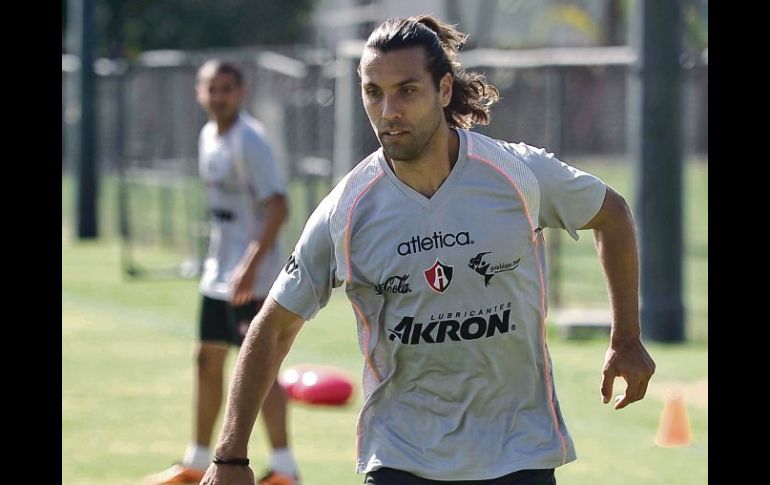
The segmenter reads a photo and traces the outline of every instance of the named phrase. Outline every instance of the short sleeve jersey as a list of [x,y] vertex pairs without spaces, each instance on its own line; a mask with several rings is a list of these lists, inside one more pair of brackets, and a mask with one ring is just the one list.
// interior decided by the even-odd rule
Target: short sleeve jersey
[[[223,135],[218,135],[216,123],[210,121],[202,128],[199,138],[199,173],[205,184],[211,223],[209,247],[200,283],[200,290],[203,295],[220,300],[230,300],[232,291],[230,282],[235,269],[251,241],[259,238],[266,218],[264,203],[271,195],[286,193],[285,185],[279,175],[276,160],[266,138],[263,125],[245,112],[241,112],[235,124]],[[281,269],[280,245],[276,242],[269,252],[259,263],[253,291],[255,298],[264,298]]]
[[357,470],[362,473],[389,466],[435,480],[485,480],[523,469],[556,467],[575,459],[574,446],[563,421],[554,387],[550,356],[545,343],[546,292],[543,227],[563,228],[577,239],[577,230],[593,218],[602,205],[607,186],[599,179],[564,163],[542,149],[497,140],[459,129],[460,147],[458,159],[445,182],[430,199],[401,182],[387,164],[381,148],[357,165],[330,193],[311,216],[294,251],[269,293],[279,304],[309,320],[327,303],[332,288],[343,284],[356,316],[360,348],[364,359],[363,382],[365,399],[357,425]]

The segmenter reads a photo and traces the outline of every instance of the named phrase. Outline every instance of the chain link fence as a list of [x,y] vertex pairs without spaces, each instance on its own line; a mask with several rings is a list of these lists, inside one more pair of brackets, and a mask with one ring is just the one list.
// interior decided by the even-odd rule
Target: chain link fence
[[[133,275],[155,273],[194,276],[208,241],[202,189],[197,174],[197,135],[207,118],[193,97],[196,68],[212,56],[233,60],[245,70],[248,93],[246,108],[264,123],[285,177],[289,181],[292,215],[284,237],[284,247],[291,247],[309,213],[331,185],[360,160],[379,146],[362,106],[356,68],[363,45],[362,41],[342,42],[336,52],[298,46],[199,52],[159,51],[146,53],[134,63],[119,63],[103,60],[97,62],[97,153],[107,230],[116,230],[122,238],[124,270]],[[627,132],[627,86],[634,53],[627,47],[599,48],[567,48],[512,51],[477,49],[461,53],[461,60],[468,69],[483,72],[500,91],[502,100],[493,110],[493,123],[476,129],[492,137],[544,147],[579,167],[584,160],[602,160],[616,164],[629,164]],[[690,62],[683,65],[684,149],[687,157],[708,154],[708,63]],[[62,129],[65,136],[73,105],[66,100],[68,73],[74,69],[72,59],[62,56]],[[63,176],[72,171],[73,162],[66,155],[66,135],[62,153]],[[558,273],[558,263],[551,266]]]
[[[305,195],[292,198],[294,224],[286,238],[295,239],[308,211],[328,189],[333,145],[334,111],[334,83],[329,54],[321,50],[292,47],[278,48],[258,49],[196,52],[160,51],[147,53],[133,63],[100,60],[97,64],[97,117],[96,150],[104,204],[107,208],[104,227],[120,234],[124,271],[130,275],[195,276],[205,252],[208,231],[202,187],[197,172],[197,136],[207,117],[195,99],[194,88],[197,69],[205,60],[216,57],[235,61],[245,72],[248,97],[244,107],[264,123],[283,175],[290,183],[290,191]],[[65,141],[62,152],[63,177],[74,171],[73,160],[66,155],[67,121],[72,118],[73,104],[66,101],[68,73],[76,68],[65,55],[62,65],[62,129]]]
[[[474,130],[498,139],[544,147],[565,162],[598,174],[611,176],[606,181],[619,190],[633,206],[631,179],[635,171],[629,147],[629,84],[632,66],[636,63],[634,51],[627,46],[615,47],[555,48],[520,50],[475,49],[461,53],[460,61],[468,70],[484,73],[489,81],[500,90],[502,100],[492,109],[492,122],[487,126],[477,126]],[[577,306],[609,308],[604,283],[590,236],[583,236],[577,245],[562,244],[562,231],[547,230],[550,304],[555,308]],[[336,132],[333,170],[336,181],[356,163],[378,146],[360,101],[359,79],[355,71],[363,48],[363,41],[352,41],[339,45],[338,56]],[[708,66],[706,60],[685,59],[682,65],[682,94],[683,148],[685,160],[708,160]],[[699,260],[696,273],[707,271],[706,262]],[[703,244],[702,237],[690,245],[696,249]],[[708,315],[698,315],[704,321]]]

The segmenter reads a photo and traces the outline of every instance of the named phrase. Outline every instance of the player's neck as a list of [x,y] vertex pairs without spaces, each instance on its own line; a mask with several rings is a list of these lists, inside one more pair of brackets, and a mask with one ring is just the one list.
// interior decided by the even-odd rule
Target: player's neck
[[233,116],[225,119],[225,118],[215,120],[217,127],[218,135],[222,136],[235,124],[238,118],[238,112]]
[[407,162],[389,160],[389,163],[395,174],[399,179],[414,190],[428,198],[434,195],[449,175],[459,156],[459,136],[456,131],[446,126],[439,129],[431,140],[420,158]]

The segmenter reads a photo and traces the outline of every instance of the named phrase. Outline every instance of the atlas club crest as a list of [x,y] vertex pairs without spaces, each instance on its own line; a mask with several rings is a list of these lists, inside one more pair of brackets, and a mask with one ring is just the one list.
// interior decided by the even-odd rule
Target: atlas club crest
[[453,266],[443,264],[437,259],[433,266],[423,272],[426,281],[431,288],[438,293],[442,293],[447,289],[451,282],[453,273]]

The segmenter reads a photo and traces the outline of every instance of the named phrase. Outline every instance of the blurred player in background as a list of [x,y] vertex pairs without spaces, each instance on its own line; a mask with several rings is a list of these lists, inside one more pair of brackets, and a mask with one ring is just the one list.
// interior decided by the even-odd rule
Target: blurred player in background
[[[199,69],[196,82],[197,100],[209,116],[209,122],[202,128],[199,138],[199,172],[205,184],[211,220],[210,244],[199,287],[201,295],[199,345],[197,351],[194,439],[188,446],[181,462],[162,472],[147,478],[146,483],[199,483],[212,459],[210,447],[214,425],[222,405],[225,360],[231,346],[240,347],[252,319],[263,305],[271,285],[282,268],[277,240],[280,228],[287,216],[286,188],[278,173],[277,164],[261,123],[241,108],[245,98],[244,76],[241,70],[231,63],[211,59]],[[269,462],[269,470],[258,483],[265,485],[295,485],[298,481],[297,465],[288,444],[287,427],[287,401],[284,391],[274,380],[264,396],[263,417],[272,450]]]

